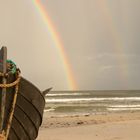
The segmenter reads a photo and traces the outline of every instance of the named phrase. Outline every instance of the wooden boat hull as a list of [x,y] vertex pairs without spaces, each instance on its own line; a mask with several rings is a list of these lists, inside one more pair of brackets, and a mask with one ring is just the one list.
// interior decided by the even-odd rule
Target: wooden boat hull
[[35,140],[38,134],[38,131],[40,126],[42,122],[43,111],[45,106],[45,100],[43,94],[41,93],[39,89],[38,89],[31,83],[25,79],[23,78],[22,77],[19,86],[19,90],[16,104],[14,113],[11,127],[9,135],[8,140]]
[[11,140],[35,140],[38,134],[38,131],[40,126],[42,122],[43,111],[45,106],[45,100],[43,94],[31,83],[25,79],[23,78],[22,77],[19,86],[19,90],[16,104],[14,113],[11,127],[8,139]]
[[2,47],[0,51],[0,135],[5,138],[3,139],[14,140],[34,140],[37,138],[38,134],[39,128],[42,122],[42,118],[45,105],[45,100],[44,98],[45,94],[51,90],[51,88],[48,89],[43,92],[42,92],[30,82],[22,77],[20,77],[20,71],[16,66],[14,62],[10,60],[7,60],[7,51],[6,47]]

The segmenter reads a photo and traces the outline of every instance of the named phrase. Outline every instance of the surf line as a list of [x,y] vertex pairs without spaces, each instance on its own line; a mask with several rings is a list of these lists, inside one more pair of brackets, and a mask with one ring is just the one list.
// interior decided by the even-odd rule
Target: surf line
[[39,13],[39,14],[42,18],[42,19],[46,26],[48,31],[49,32],[55,46],[58,51],[59,55],[61,58],[62,64],[63,62],[63,66],[65,73],[67,82],[69,90],[76,90],[77,88],[77,84],[73,74],[72,69],[68,60],[66,52],[63,45],[62,46],[62,41],[61,41],[59,36],[55,28],[55,27],[52,22],[50,17],[49,16],[47,11],[43,4],[42,5],[41,0],[32,0],[34,5],[35,5],[36,8]]

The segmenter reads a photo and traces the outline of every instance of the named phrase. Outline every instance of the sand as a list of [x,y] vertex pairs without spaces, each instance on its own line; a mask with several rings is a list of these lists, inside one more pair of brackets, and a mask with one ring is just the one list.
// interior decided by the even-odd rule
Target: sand
[[48,117],[44,116],[43,124],[42,125],[39,131],[39,134],[37,140],[140,140],[140,113],[138,112],[133,112],[129,113],[113,113],[101,115],[86,115],[82,116],[78,115],[73,116],[57,117],[51,118],[53,117]]

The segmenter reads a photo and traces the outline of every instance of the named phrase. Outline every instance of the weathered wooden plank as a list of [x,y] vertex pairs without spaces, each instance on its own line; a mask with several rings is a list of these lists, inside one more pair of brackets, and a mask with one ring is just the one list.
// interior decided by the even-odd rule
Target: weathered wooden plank
[[[5,111],[6,97],[6,88],[2,88],[1,91],[1,99],[0,103],[1,101],[0,110],[0,133],[1,133],[3,129],[4,119]],[[7,48],[6,47],[2,47],[1,51],[0,52],[0,59],[1,63],[0,72],[2,73],[6,73],[6,69],[7,69],[6,65],[7,57]],[[2,84],[5,84],[6,82],[6,78],[4,77],[2,77]]]
[[14,129],[12,127],[10,131],[11,132],[9,137],[8,140],[20,140],[20,139],[17,135]]
[[44,109],[45,104],[45,100],[43,95],[38,88],[35,87],[32,83],[27,80],[23,78],[22,77],[19,85],[19,90],[20,94],[21,94],[31,103],[36,107],[40,114],[42,116]]
[[36,132],[36,130],[32,122],[29,118],[20,108],[16,106],[15,111],[14,117],[16,117],[16,118],[21,124],[24,128],[24,129],[28,135],[30,140],[35,140],[36,136],[37,138],[38,132]]
[[[30,140],[28,136],[28,135],[19,121],[14,117],[13,116],[12,127],[11,128],[13,129],[10,129],[9,138],[11,138],[13,134],[12,135],[13,131],[14,131],[19,140],[21,139],[24,140]],[[13,140],[15,139],[10,139]]]
[[38,111],[34,106],[34,105],[31,104],[25,97],[20,94],[18,94],[18,97],[16,105],[20,107],[27,115],[31,120],[35,126],[38,131],[39,127],[41,124],[42,119],[39,114]]

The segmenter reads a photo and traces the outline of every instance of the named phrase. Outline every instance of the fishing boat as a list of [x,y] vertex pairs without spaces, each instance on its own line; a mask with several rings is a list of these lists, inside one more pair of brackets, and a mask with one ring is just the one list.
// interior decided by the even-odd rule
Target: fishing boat
[[14,62],[10,60],[7,60],[7,49],[6,47],[2,47],[0,51],[0,140],[34,140],[37,138],[38,134],[39,128],[42,122],[43,112],[45,105],[45,100],[44,98],[45,94],[51,90],[51,88],[42,92],[35,86],[30,82],[21,76],[20,71]]

